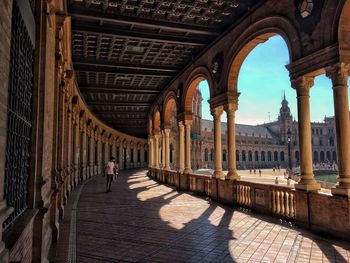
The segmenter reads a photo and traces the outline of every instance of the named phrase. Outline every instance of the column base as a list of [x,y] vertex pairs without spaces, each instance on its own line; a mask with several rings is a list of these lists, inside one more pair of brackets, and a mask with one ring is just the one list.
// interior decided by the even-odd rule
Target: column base
[[224,178],[225,176],[225,175],[223,171],[214,171],[214,174],[213,172],[212,178]]
[[238,175],[236,171],[229,171],[225,177],[226,180],[240,180],[240,176]]
[[191,168],[185,168],[185,171],[184,169],[183,173],[188,174],[193,172]]
[[321,189],[321,187],[319,183],[317,183],[317,181],[313,179],[301,179],[301,181],[296,184],[295,185],[295,189],[299,190],[310,191],[317,191]]
[[165,166],[164,170],[169,171],[171,170],[170,166],[166,167]]
[[339,186],[335,186],[337,187],[331,188],[331,191],[332,195],[339,195],[346,196],[350,197],[350,188],[340,188]]

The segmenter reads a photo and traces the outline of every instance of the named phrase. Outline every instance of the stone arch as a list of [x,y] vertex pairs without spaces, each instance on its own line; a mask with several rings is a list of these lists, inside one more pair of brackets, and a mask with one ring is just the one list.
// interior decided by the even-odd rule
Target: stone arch
[[332,156],[332,161],[335,162],[337,161],[337,156],[336,151],[333,151]]
[[192,115],[192,100],[194,96],[199,84],[201,81],[206,80],[208,83],[210,93],[210,97],[211,99],[214,95],[214,85],[211,74],[207,68],[203,66],[201,66],[192,71],[184,85],[184,90],[181,102],[181,108],[187,113],[191,113]]
[[320,154],[320,160],[321,162],[325,162],[325,155],[324,151],[321,151]]
[[163,123],[165,127],[170,127],[171,115],[174,108],[175,106],[178,110],[177,99],[177,97],[175,92],[174,91],[170,91],[166,96],[164,100],[163,105],[162,117]]
[[314,163],[318,163],[319,162],[319,158],[317,150],[316,152],[315,150],[313,155],[314,159]]
[[[341,62],[345,62],[350,63],[349,55],[350,45],[350,1],[348,0],[347,0],[344,5],[342,9],[339,21],[338,30],[338,36],[339,50]],[[344,61],[344,57],[346,60],[348,61]],[[347,54],[344,53],[347,52]]]
[[158,134],[160,133],[161,123],[161,118],[159,109],[156,109],[154,113],[153,120],[153,134]]
[[237,85],[238,77],[241,66],[248,55],[257,45],[266,41],[271,37],[275,35],[280,35],[284,40],[288,46],[290,62],[294,61],[301,57],[302,51],[302,46],[298,31],[290,21],[280,16],[273,16],[264,18],[249,26],[240,36],[231,47],[228,54],[227,65],[226,63],[224,71],[226,74],[224,88],[230,91],[237,92]]
[[204,158],[205,162],[208,162],[209,158],[208,160],[208,150],[206,147],[204,153]]
[[300,158],[299,151],[295,151],[295,160],[298,164],[300,160],[299,161]]
[[153,134],[153,120],[152,116],[150,116],[148,122],[148,135],[152,136]]
[[285,160],[285,155],[284,151],[281,151],[280,154],[280,158],[281,162],[284,162]]

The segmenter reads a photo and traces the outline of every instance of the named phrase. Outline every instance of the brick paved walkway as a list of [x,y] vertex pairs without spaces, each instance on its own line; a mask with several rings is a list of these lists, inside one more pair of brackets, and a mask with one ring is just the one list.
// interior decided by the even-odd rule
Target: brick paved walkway
[[[350,244],[331,242],[294,227],[290,227],[286,224],[282,224],[277,220],[254,215],[248,212],[223,206],[188,193],[178,192],[172,188],[157,183],[146,177],[145,171],[133,170],[121,174],[114,185],[111,193],[105,193],[104,177],[94,178],[84,185],[80,195],[72,195],[69,202],[74,204],[74,199],[80,198],[76,208],[76,262],[83,263],[106,262],[318,262],[350,262]],[[64,244],[58,244],[58,254],[55,263],[67,262],[68,245]],[[66,234],[71,224],[68,219],[62,226]],[[69,254],[75,253],[74,244],[70,245]]]

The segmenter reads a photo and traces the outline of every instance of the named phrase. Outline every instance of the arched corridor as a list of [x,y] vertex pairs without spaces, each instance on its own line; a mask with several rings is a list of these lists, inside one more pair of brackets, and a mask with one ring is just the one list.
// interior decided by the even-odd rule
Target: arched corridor
[[65,263],[75,257],[78,263],[103,262],[305,262],[346,262],[350,260],[350,245],[321,238],[287,223],[268,217],[256,215],[247,210],[237,207],[221,205],[206,198],[195,196],[185,192],[179,192],[173,187],[166,186],[148,178],[145,170],[129,170],[121,173],[112,187],[112,193],[103,193],[105,181],[103,177],[95,177],[85,183],[70,197],[68,204],[68,212],[73,211],[75,220],[66,220],[62,227],[64,233],[70,233],[69,237],[59,241],[55,263]]

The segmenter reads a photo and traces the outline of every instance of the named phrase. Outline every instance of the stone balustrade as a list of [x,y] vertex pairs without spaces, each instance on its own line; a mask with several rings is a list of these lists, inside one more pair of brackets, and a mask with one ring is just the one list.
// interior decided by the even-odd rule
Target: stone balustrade
[[292,187],[276,185],[272,185],[236,180],[228,180],[213,178],[210,176],[200,175],[192,173],[184,174],[174,171],[168,171],[152,168],[148,171],[150,177],[162,183],[175,187],[181,191],[189,191],[201,195],[209,197],[213,200],[228,205],[233,205],[243,207],[255,212],[275,217],[295,223],[300,226],[349,239],[350,227],[350,201],[347,197],[328,194],[317,192],[307,192],[293,189]]

